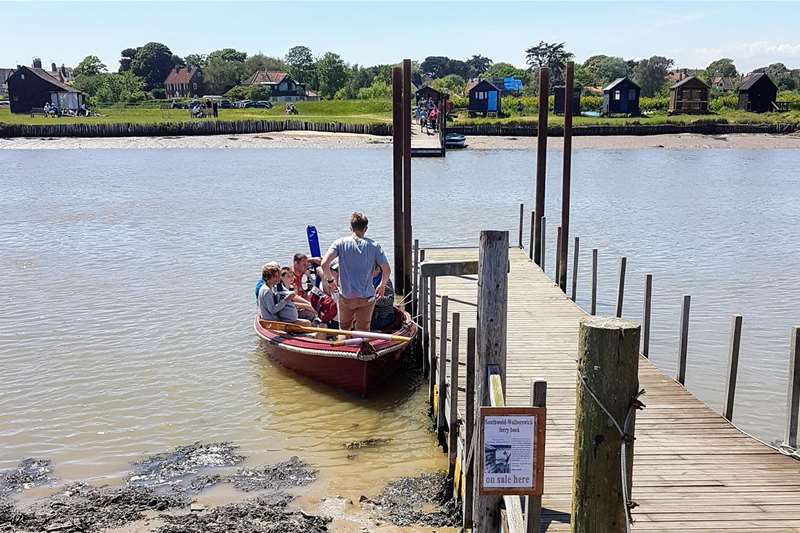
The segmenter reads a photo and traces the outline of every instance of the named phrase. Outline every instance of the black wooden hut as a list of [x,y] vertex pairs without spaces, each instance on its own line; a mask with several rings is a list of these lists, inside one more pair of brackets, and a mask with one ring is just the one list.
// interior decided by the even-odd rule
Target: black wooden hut
[[482,80],[468,85],[469,106],[468,109],[470,116],[478,114],[485,116],[493,114],[499,117],[501,110],[501,90],[487,80]]
[[623,114],[636,116],[640,114],[640,87],[626,76],[615,80],[608,85],[603,90],[602,115]]
[[760,113],[763,112],[772,111],[777,109],[776,103],[778,88],[765,72],[751,74],[744,79],[738,89],[738,108],[742,110]]
[[709,87],[701,80],[694,76],[690,76],[674,84],[670,89],[669,107],[668,110],[669,114],[702,114],[708,112],[709,94]]
[[47,102],[61,109],[77,110],[83,102],[83,93],[73,87],[62,82],[49,74],[44,69],[19,66],[12,76],[8,80],[8,88],[10,103],[10,109],[12,113],[30,113],[33,108],[42,108]]
[[[554,114],[564,114],[565,104],[565,86],[554,86],[554,99],[553,110]],[[572,112],[574,116],[580,115],[581,112],[580,101],[582,91],[582,87],[576,85],[573,89],[573,101]]]
[[418,103],[421,99],[430,100],[436,103],[442,100],[446,97],[444,93],[432,87],[426,85],[422,87],[416,91],[416,99]]

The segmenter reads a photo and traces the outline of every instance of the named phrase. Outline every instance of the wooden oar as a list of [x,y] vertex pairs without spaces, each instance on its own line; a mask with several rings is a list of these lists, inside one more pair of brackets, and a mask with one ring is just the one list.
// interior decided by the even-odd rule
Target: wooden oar
[[261,319],[260,322],[265,329],[295,333],[324,333],[336,335],[342,335],[366,338],[388,340],[402,342],[408,342],[412,340],[410,337],[374,332],[358,331],[354,331],[307,326],[297,324],[266,320]]

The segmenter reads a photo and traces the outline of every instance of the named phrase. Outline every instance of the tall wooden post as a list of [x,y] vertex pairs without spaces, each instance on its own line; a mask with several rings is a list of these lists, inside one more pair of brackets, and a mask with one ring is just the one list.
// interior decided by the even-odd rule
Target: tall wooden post
[[535,233],[535,211],[531,211],[530,228],[529,253],[529,258],[532,262],[534,256],[535,236],[534,231]]
[[642,348],[641,352],[644,357],[649,357],[650,326],[651,314],[652,286],[652,274],[648,273],[645,276],[645,286],[643,306],[643,315]]
[[[399,293],[406,295],[410,286],[411,245],[412,241],[412,197],[411,174],[411,79],[411,59],[404,59],[402,63],[402,104],[401,108],[403,132],[403,226],[403,265],[404,269],[402,273],[404,290]],[[396,281],[400,276],[400,272],[394,275]]]
[[616,318],[622,318],[622,313],[624,294],[625,281],[626,263],[626,257],[622,256],[620,259],[619,269],[618,292],[616,312]]
[[464,529],[471,529],[473,525],[473,509],[476,498],[474,482],[476,473],[475,464],[480,462],[473,459],[476,452],[477,443],[472,447],[475,428],[475,409],[477,404],[475,391],[476,365],[476,328],[468,328],[467,333],[466,387],[465,406],[465,429],[464,478],[463,523]]
[[571,295],[571,299],[574,303],[576,300],[576,290],[578,270],[579,250],[579,237],[576,236],[574,239],[573,264],[572,276]]
[[540,259],[538,263],[542,270],[546,275],[545,247],[546,249],[546,217],[541,217],[540,220],[539,229],[541,233],[539,236],[540,239],[539,244]]
[[429,401],[432,413],[433,409],[434,389],[436,382],[436,374],[437,370],[436,365],[436,316],[437,312],[436,293],[436,278],[432,276],[428,278],[429,292],[428,312],[429,318],[428,330],[429,336],[429,343],[428,354],[430,374],[429,375]]
[[[449,473],[450,478],[454,474],[457,458],[458,434],[459,430],[458,409],[459,360],[460,322],[460,313],[452,313],[451,340],[450,384],[448,390],[449,411],[448,416],[449,420],[448,435]],[[453,480],[456,485],[458,480]]]
[[725,391],[725,403],[723,415],[728,421],[732,420],[737,379],[741,332],[742,326],[742,315],[734,315],[732,318],[732,326],[727,377]]
[[798,407],[800,407],[800,327],[794,327],[791,332],[789,362],[789,375],[787,391],[787,409],[786,418],[787,422],[785,440],[784,444],[793,449],[797,448],[798,415]]
[[[502,376],[505,376],[506,360],[507,310],[508,282],[507,276],[508,266],[509,233],[504,231],[482,231],[480,237],[477,324],[477,345],[478,361],[476,365],[476,395],[475,412],[479,411],[481,405],[490,405],[488,378],[488,365],[495,365]],[[479,495],[473,510],[473,530],[477,533],[495,532],[499,529],[501,497],[494,495]],[[475,473],[479,472],[480,464],[480,454],[477,450],[473,456]],[[506,395],[506,383],[504,379],[503,384],[504,398]],[[478,443],[482,442],[479,434]]]
[[554,266],[554,274],[553,279],[557,286],[558,285],[561,266],[560,262],[561,256],[562,230],[561,225],[557,225],[556,238],[555,255]]
[[[526,522],[526,533],[539,533],[541,526],[541,503],[542,497],[541,496],[528,496],[526,502],[525,514]],[[533,407],[546,407],[547,381],[531,381],[530,404]]]
[[679,359],[678,366],[677,381],[683,385],[685,385],[687,358],[690,303],[691,299],[690,295],[684,295],[683,300],[681,314],[679,349]]
[[438,399],[436,411],[437,415],[436,419],[439,441],[442,446],[446,446],[445,434],[447,430],[446,411],[446,387],[448,324],[448,295],[443,295],[441,301],[440,338],[440,348],[438,356],[437,381],[437,399]]
[[400,294],[405,294],[404,260],[405,256],[404,247],[405,238],[404,233],[403,192],[404,183],[403,166],[403,148],[404,139],[403,130],[405,126],[402,111],[403,92],[402,87],[402,70],[398,67],[392,67],[392,74],[393,89],[392,93],[393,113],[393,185],[394,253],[395,290]]
[[598,249],[594,248],[592,251],[592,267],[591,290],[591,315],[596,315],[597,290],[597,283],[598,261]]
[[523,237],[524,215],[524,203],[520,203],[519,224],[518,248],[523,248]]
[[[572,533],[624,533],[627,519],[623,494],[627,494],[629,499],[632,485],[633,452],[635,412],[631,413],[627,429],[624,422],[638,393],[638,358],[640,327],[633,322],[615,318],[592,317],[581,320],[578,343],[578,371],[576,403],[571,528]],[[620,456],[623,443],[615,423],[630,437],[624,440],[626,485],[622,486]],[[598,403],[602,403],[614,420],[613,424]]]
[[563,145],[563,159],[561,225],[562,230],[561,249],[557,282],[563,292],[566,293],[567,279],[566,267],[567,263],[569,235],[570,211],[571,171],[572,141],[573,96],[574,74],[574,61],[568,61],[566,67]]
[[420,280],[419,271],[419,240],[414,238],[412,253],[412,295],[410,303],[410,308],[413,316],[416,317],[418,312],[419,304],[419,295],[420,289],[419,284]]
[[546,165],[547,151],[548,96],[549,92],[549,69],[544,67],[539,70],[539,95],[538,102],[539,106],[537,128],[537,162],[535,207],[536,217],[536,224],[534,254],[534,262],[541,266],[542,262],[541,238],[542,232],[540,227],[541,219],[545,214]]
[[422,325],[422,332],[420,340],[423,364],[423,375],[427,376],[430,370],[429,351],[429,343],[428,339],[429,333],[427,330],[429,307],[428,284],[428,277],[425,277],[420,274],[420,295],[419,293],[420,322]]

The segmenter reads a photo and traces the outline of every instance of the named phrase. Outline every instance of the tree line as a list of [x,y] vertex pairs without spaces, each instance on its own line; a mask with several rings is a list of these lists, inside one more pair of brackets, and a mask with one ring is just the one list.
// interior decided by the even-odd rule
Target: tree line
[[[326,99],[387,98],[391,95],[391,65],[385,64],[366,67],[345,62],[338,54],[329,51],[317,57],[307,46],[294,46],[281,58],[258,53],[251,55],[232,48],[225,48],[205,54],[189,54],[182,58],[161,43],[151,42],[141,46],[121,51],[117,72],[110,72],[97,56],[89,55],[73,71],[75,86],[89,95],[95,103],[137,102],[150,98],[165,98],[164,81],[172,69],[178,67],[200,67],[203,73],[204,92],[208,94],[225,94],[233,98],[269,99],[269,88],[262,86],[250,86],[243,83],[259,70],[286,71],[296,80]],[[419,62],[412,62],[412,79],[416,84],[425,83],[454,94],[463,94],[469,79],[515,77],[523,82],[523,94],[535,95],[539,68],[548,67],[552,86],[563,82],[565,65],[575,57],[563,43],[541,42],[524,50],[527,68],[519,68],[509,63],[497,62],[478,54],[462,60],[441,56],[430,56]],[[627,76],[640,84],[642,96],[656,96],[665,94],[668,88],[668,75],[675,65],[672,59],[660,55],[637,60],[599,54],[590,57],[575,66],[575,83],[582,86],[601,87],[617,78]],[[768,73],[782,90],[800,90],[800,69],[790,70],[780,62],[755,70]],[[739,74],[731,58],[722,58],[709,64],[707,68],[689,72],[708,81],[716,76],[736,78]]]

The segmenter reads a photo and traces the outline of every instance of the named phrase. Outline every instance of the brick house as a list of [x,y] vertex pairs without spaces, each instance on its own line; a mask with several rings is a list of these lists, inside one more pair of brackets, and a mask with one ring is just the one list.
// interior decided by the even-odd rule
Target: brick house
[[197,67],[181,67],[179,68],[174,68],[169,74],[164,82],[165,92],[168,99],[177,98],[196,97],[202,94],[202,71]]

